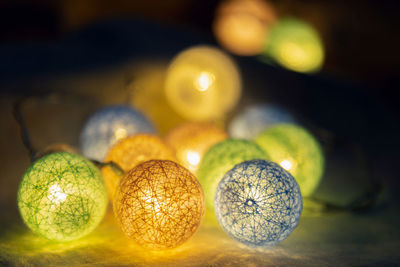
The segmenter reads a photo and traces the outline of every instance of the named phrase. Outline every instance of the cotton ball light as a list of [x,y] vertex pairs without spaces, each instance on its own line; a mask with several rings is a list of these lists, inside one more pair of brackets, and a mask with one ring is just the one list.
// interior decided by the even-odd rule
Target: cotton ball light
[[114,202],[114,212],[123,232],[141,246],[155,250],[172,248],[178,246],[188,240],[196,231],[200,223],[204,213],[204,196],[201,186],[192,173],[180,165],[172,161],[164,160],[151,160],[143,163],[137,166],[128,172],[121,181],[116,192]]
[[[110,149],[105,159],[105,162],[115,162],[125,173],[142,162],[154,159],[169,160],[176,160],[173,151],[157,136],[146,134],[137,134],[139,135],[134,135],[121,140]],[[106,166],[101,170],[106,184],[110,199],[112,200],[116,189],[121,179],[121,174],[117,173],[110,166]]]
[[208,46],[196,46],[187,49],[178,54],[172,61],[167,72],[165,88],[167,99],[173,109],[183,117],[190,120],[201,121],[220,119],[224,118],[229,111],[233,109],[239,100],[241,92],[241,80],[239,71],[233,60],[226,54],[219,49]]
[[269,41],[266,47],[265,54],[270,56],[285,68],[299,72],[316,72],[322,67],[324,60],[324,49],[322,41],[318,33],[311,25],[304,21],[297,18],[283,18],[272,27],[269,34]]
[[213,210],[215,193],[219,183],[227,171],[231,170],[235,165],[245,161],[255,159],[266,159],[267,156],[261,147],[259,147],[255,142],[238,139],[228,139],[215,145],[208,150],[201,161],[197,174],[199,180],[203,187],[205,193],[207,208],[212,211]]
[[110,106],[101,109],[92,115],[87,121],[82,130],[80,138],[81,149],[84,156],[91,159],[102,161],[110,147],[118,141],[128,136],[138,133],[155,133],[155,129],[149,120],[140,112],[128,106],[120,105]]
[[218,221],[224,230],[232,237],[240,242],[250,246],[269,246],[277,244],[288,237],[298,224],[302,210],[302,197],[299,186],[294,178],[285,170],[275,163],[263,160],[251,160],[236,165],[233,169],[226,173],[219,185],[215,198],[215,210]]
[[231,137],[236,138],[252,139],[258,135],[264,130],[276,124],[287,123],[294,123],[297,121],[290,112],[283,108],[279,106],[268,104],[260,104],[247,107],[244,111],[240,113],[232,119],[228,130]]
[[107,192],[100,171],[88,160],[78,155],[66,152],[56,152],[44,156],[33,163],[24,174],[18,190],[18,207],[23,220],[28,227],[34,232],[51,240],[66,241],[77,239],[92,232],[102,219],[105,213],[107,204]]
[[191,122],[178,126],[168,133],[165,139],[168,145],[173,148],[180,163],[185,167],[194,173],[197,171],[200,162],[203,156],[211,146],[224,140],[227,138],[227,134],[222,129],[211,123]]
[[255,140],[264,150],[268,156],[268,159],[279,164],[293,175],[297,181],[301,189],[303,196],[310,196],[318,186],[321,180],[324,168],[324,157],[320,146],[315,137],[301,126],[290,124],[281,124],[268,129],[255,138]]

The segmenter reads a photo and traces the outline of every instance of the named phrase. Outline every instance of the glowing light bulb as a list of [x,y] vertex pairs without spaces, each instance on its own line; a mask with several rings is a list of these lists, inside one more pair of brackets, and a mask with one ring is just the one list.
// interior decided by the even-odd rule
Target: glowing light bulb
[[[175,160],[174,153],[161,139],[156,136],[145,134],[139,134],[123,139],[112,147],[107,154],[104,162],[114,162],[126,172],[128,171],[142,162],[154,159],[167,160]],[[106,165],[102,170],[102,172],[108,191],[110,200],[113,200],[115,191],[120,181],[121,176]]]
[[215,211],[219,222],[223,229],[232,237],[240,242],[250,246],[269,246],[277,244],[288,237],[298,224],[302,210],[302,198],[299,187],[295,179],[286,171],[276,163],[263,160],[252,160],[243,162],[237,165],[231,170],[227,172],[219,184],[215,199]]
[[231,137],[236,138],[252,139],[268,128],[276,124],[287,123],[294,123],[297,121],[290,112],[278,106],[270,104],[260,104],[254,105],[248,107],[232,119],[228,130]]
[[270,29],[269,40],[265,53],[275,59],[279,64],[288,69],[300,72],[313,72],[317,71],[322,67],[324,59],[324,48],[320,37],[317,31],[309,24],[297,18],[284,18],[277,22],[275,26]]
[[308,196],[312,194],[318,186],[322,177],[324,166],[324,157],[322,151],[318,142],[310,133],[300,126],[289,124],[279,124],[268,129],[255,138],[255,140],[264,150],[268,156],[269,160],[279,163],[284,168],[290,172],[296,179],[302,191],[303,196]]
[[232,52],[239,55],[254,55],[258,54],[262,51],[268,40],[268,33],[271,26],[276,20],[275,9],[265,1],[259,0],[231,0],[229,1],[223,1],[216,11],[216,16],[213,25],[213,30],[216,37],[219,42],[223,47]]
[[241,84],[239,72],[235,64],[230,57],[220,50],[212,47],[204,46],[197,46],[185,50],[176,56],[172,61],[169,67],[167,74],[165,87],[166,97],[172,108],[183,117],[190,120],[203,121],[224,118],[229,111],[236,105],[239,100],[241,92]]
[[188,240],[196,231],[201,221],[204,211],[204,196],[200,185],[194,176],[185,168],[174,162],[166,160],[151,160],[143,163],[137,166],[128,172],[121,181],[116,191],[114,203],[114,211],[123,232],[137,243],[142,246],[152,249],[163,249],[176,247]]
[[55,152],[44,156],[33,163],[24,174],[18,190],[18,206],[22,217],[27,226],[34,232],[43,236],[49,239],[60,241],[67,241],[77,239],[93,231],[103,218],[107,204],[107,194],[103,179],[98,169],[89,161],[78,155],[66,152]]
[[178,159],[182,165],[194,173],[197,171],[200,162],[203,156],[211,146],[227,138],[227,134],[221,129],[214,124],[206,123],[195,123],[191,122],[180,125],[168,133],[165,139],[167,143],[175,152]]
[[213,211],[214,199],[218,184],[227,171],[233,168],[235,165],[247,160],[258,159],[266,159],[267,156],[263,150],[255,142],[239,139],[228,139],[215,145],[208,150],[201,161],[197,174],[199,180],[203,187],[205,193],[207,208]]
[[118,141],[130,135],[141,133],[154,133],[155,131],[154,127],[142,113],[128,106],[118,105],[120,106],[109,106],[101,109],[91,116],[86,123],[81,133],[80,140],[82,153],[85,157],[102,161],[110,147]]

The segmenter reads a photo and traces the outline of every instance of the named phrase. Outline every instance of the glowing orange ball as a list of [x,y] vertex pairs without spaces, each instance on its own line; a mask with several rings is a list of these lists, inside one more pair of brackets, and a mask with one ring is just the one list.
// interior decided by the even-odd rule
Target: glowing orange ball
[[213,124],[207,123],[199,123],[193,122],[191,123],[185,123],[169,132],[166,137],[167,144],[174,149],[177,158],[181,164],[193,172],[197,171],[201,159],[210,147],[219,142],[225,140],[228,136],[222,129]]
[[[142,162],[154,159],[162,159],[175,160],[174,153],[161,139],[156,136],[145,134],[139,134],[121,140],[110,149],[105,159],[105,162],[114,162],[126,172],[128,171]],[[110,199],[112,200],[114,196],[115,190],[119,183],[121,178],[122,177],[111,168],[107,166],[102,169],[103,176],[106,184]]]
[[198,228],[205,210],[203,190],[194,175],[189,171],[177,163],[167,160],[152,160],[143,163],[137,166],[128,172],[121,181],[116,191],[114,202],[114,212],[121,227],[123,232],[141,246],[152,249],[164,249],[176,247],[190,238]]

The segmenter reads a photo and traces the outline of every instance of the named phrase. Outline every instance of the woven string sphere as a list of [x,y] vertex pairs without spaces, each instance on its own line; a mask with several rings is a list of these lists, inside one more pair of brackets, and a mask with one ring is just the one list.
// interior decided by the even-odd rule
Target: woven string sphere
[[202,189],[199,183],[191,172],[174,162],[166,160],[151,160],[143,163],[137,166],[128,172],[121,181],[116,192],[114,202],[114,212],[124,233],[140,245],[152,249],[164,249],[176,247],[184,242],[194,234],[200,224],[204,211],[204,197]]
[[27,226],[34,232],[52,240],[65,241],[77,239],[91,232],[99,224],[103,217],[107,206],[107,192],[100,171],[89,161],[78,155],[66,152],[58,152],[46,155],[39,159],[30,166],[24,174],[18,190],[18,206],[22,217]]
[[131,135],[138,133],[155,133],[154,127],[144,115],[138,111],[128,106],[120,105],[115,106],[109,106],[99,110],[88,119],[81,133],[80,139],[81,149],[84,156],[88,158],[101,161],[104,159],[109,148],[119,140]]
[[220,50],[209,46],[196,46],[183,51],[174,58],[168,69],[166,80],[166,97],[172,108],[183,117],[190,120],[204,121],[224,118],[227,112],[234,108],[239,100],[241,92],[241,83],[239,71],[232,59],[226,54]]
[[197,174],[199,180],[203,187],[205,193],[207,208],[213,211],[215,193],[219,182],[220,182],[226,172],[233,168],[235,165],[244,161],[255,159],[266,159],[267,157],[264,151],[255,142],[239,139],[228,139],[211,147],[204,156],[200,164]]
[[169,132],[166,137],[166,141],[169,146],[173,148],[180,163],[185,167],[194,173],[197,171],[201,159],[208,149],[215,144],[225,140],[228,136],[222,129],[213,124],[207,123],[185,123]]
[[228,130],[231,137],[236,138],[252,139],[258,135],[264,130],[270,127],[275,124],[282,123],[295,123],[295,119],[290,112],[280,107],[275,105],[265,104],[256,105],[250,106],[233,118],[229,126]]
[[279,64],[288,69],[299,72],[313,72],[317,71],[322,67],[324,59],[324,49],[322,41],[318,33],[311,25],[306,22],[296,18],[283,18],[271,28],[268,39],[269,39],[265,53],[275,59]]
[[268,154],[268,159],[279,164],[293,175],[300,186],[303,196],[310,196],[318,186],[322,177],[324,166],[324,157],[318,141],[306,130],[300,126],[291,124],[282,124],[269,128],[258,136],[255,140],[264,150]]
[[237,165],[225,175],[219,185],[215,199],[215,210],[219,223],[226,232],[235,239],[247,245],[254,246],[269,246],[280,242],[286,238],[294,230],[298,223],[301,215],[302,207],[302,198],[299,187],[294,178],[276,163],[263,160],[253,160],[241,163]]
[[[106,157],[104,162],[114,162],[126,172],[128,171],[142,162],[154,159],[169,160],[175,160],[173,151],[159,138],[157,136],[145,134],[139,134],[121,140],[111,148]],[[122,177],[110,167],[107,166],[102,169],[103,176],[106,183],[110,199],[111,200],[113,199],[115,191]]]

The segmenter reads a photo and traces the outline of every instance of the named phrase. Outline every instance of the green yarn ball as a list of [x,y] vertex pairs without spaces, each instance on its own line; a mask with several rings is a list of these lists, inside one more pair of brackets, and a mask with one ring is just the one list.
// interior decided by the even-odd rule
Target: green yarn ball
[[324,157],[320,145],[313,135],[300,126],[292,124],[281,124],[267,129],[255,138],[255,142],[261,146],[265,151],[269,160],[276,162],[293,175],[300,187],[303,196],[310,196],[317,188],[321,180],[324,168]]
[[267,157],[262,148],[255,143],[251,141],[239,139],[228,139],[211,147],[204,156],[200,163],[197,173],[198,178],[203,188],[205,194],[207,209],[214,210],[214,200],[218,185],[224,175],[236,165],[242,162],[255,159],[266,159]]
[[58,152],[46,155],[34,162],[27,170],[23,176],[18,191],[18,205],[20,213],[25,223],[32,231],[49,239],[60,241],[67,241],[77,239],[93,231],[102,219],[105,213],[107,205],[107,193],[102,176],[98,168],[88,160],[76,154],[65,152]]

